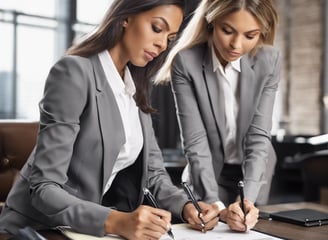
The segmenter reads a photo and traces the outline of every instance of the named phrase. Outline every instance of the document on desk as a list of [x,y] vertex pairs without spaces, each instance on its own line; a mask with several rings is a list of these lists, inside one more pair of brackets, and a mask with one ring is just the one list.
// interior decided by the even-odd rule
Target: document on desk
[[[204,233],[189,228],[187,224],[176,224],[172,225],[172,230],[176,240],[228,240],[242,239],[245,240],[276,240],[281,239],[270,235],[269,235],[251,230],[247,232],[235,232],[230,230],[227,224],[221,222],[212,230]],[[73,240],[115,240],[122,239],[121,237],[112,235],[108,235],[103,237],[96,237],[88,235],[77,233],[68,228],[65,228],[60,231],[69,238]],[[172,240],[168,235],[164,235],[160,240]]]
[[[174,234],[176,240],[196,240],[194,239],[201,240],[234,240],[238,239],[249,240],[276,240],[281,239],[269,235],[251,230],[247,232],[237,232],[230,230],[227,224],[220,222],[213,230],[203,233],[189,228],[187,224],[177,224],[173,225],[172,230]],[[160,239],[163,240],[172,240],[167,234]]]

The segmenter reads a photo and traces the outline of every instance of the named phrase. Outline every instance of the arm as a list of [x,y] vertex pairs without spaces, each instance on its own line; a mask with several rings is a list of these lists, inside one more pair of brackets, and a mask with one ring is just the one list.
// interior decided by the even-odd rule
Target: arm
[[[243,142],[243,146],[244,158],[242,168],[243,168],[245,188],[245,195],[247,199],[254,203],[255,202],[261,186],[264,183],[267,166],[269,158],[271,143],[271,134],[270,134],[272,123],[272,114],[274,102],[278,86],[280,74],[280,56],[278,51],[269,51],[270,57],[265,61],[258,61],[257,69],[267,69],[267,73],[263,75],[260,80],[264,82],[261,92],[254,108],[254,112],[253,117]],[[248,110],[252,112],[252,109]]]
[[197,99],[196,90],[196,84],[194,81],[194,77],[198,81],[204,81],[200,72],[199,76],[193,76],[191,73],[193,66],[197,68],[192,71],[202,71],[200,62],[192,62],[189,58],[185,59],[182,55],[177,55],[172,67],[172,90],[176,107],[178,122],[179,124],[184,151],[189,164],[191,184],[196,192],[203,201],[212,203],[218,201],[218,188],[212,162],[213,160],[209,145],[207,133],[199,107],[199,99]]
[[40,130],[34,160],[31,164],[30,187],[32,205],[51,220],[51,225],[68,225],[80,231],[95,235],[104,235],[104,222],[111,210],[99,205],[100,204],[83,200],[71,194],[63,188],[68,179],[67,173],[70,165],[73,153],[74,145],[80,130],[80,117],[86,105],[89,86],[88,78],[92,78],[92,69],[87,60],[82,65],[81,61],[76,61],[71,58],[66,58],[55,65],[51,70],[46,83],[44,97],[40,104]]
[[146,156],[146,165],[147,167],[145,176],[147,176],[146,181],[146,187],[149,188],[157,200],[161,208],[168,210],[178,217],[181,217],[183,207],[188,200],[187,196],[185,194],[182,189],[177,188],[172,182],[170,177],[165,168],[163,159],[161,151],[157,143],[152,125],[152,120],[149,114],[141,113],[140,115],[142,120],[145,137],[144,135],[144,147],[143,151]]
[[[168,210],[178,217],[183,221],[188,221],[192,228],[199,230],[202,230],[198,216],[198,213],[195,207],[190,203],[188,198],[184,191],[176,187],[172,182],[165,168],[163,158],[155,137],[152,126],[152,121],[150,116],[142,113],[141,116],[144,120],[143,122],[146,127],[143,128],[147,131],[145,139],[149,139],[144,143],[144,152],[149,153],[147,167],[148,165],[148,186],[154,194],[161,208]],[[212,205],[201,202],[200,203],[204,220],[206,224],[205,231],[213,229],[218,221],[218,214],[219,212],[216,204],[212,204]]]

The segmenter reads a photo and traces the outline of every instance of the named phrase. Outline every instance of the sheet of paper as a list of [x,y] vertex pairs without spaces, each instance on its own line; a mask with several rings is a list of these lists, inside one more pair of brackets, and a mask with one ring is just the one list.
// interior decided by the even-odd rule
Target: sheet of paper
[[[281,239],[269,235],[257,232],[252,230],[247,232],[237,232],[231,231],[227,224],[220,222],[215,229],[204,233],[190,229],[187,224],[176,224],[172,226],[172,231],[175,237],[175,240],[232,240],[238,239],[248,240],[274,240]],[[167,234],[160,239],[163,240],[172,240]]]
[[[237,239],[237,240],[241,239],[246,240],[276,240],[281,239],[269,235],[257,232],[252,230],[245,233],[243,232],[237,232],[231,231],[227,225],[221,222],[220,222],[216,228],[212,230],[205,233],[190,229],[187,224],[176,224],[172,226],[172,231],[175,237],[175,240],[233,240]],[[122,238],[118,236],[114,236],[96,237],[88,235],[77,233],[67,228],[62,228],[61,230],[63,234],[64,234],[68,237],[73,240],[117,240]],[[160,240],[172,240],[168,235],[164,235]]]

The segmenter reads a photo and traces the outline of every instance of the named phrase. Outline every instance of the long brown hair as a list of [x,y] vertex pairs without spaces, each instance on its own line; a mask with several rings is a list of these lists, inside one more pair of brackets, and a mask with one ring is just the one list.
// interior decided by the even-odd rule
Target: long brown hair
[[[103,19],[97,28],[90,35],[80,42],[71,46],[66,52],[67,55],[76,55],[84,57],[89,57],[93,55],[112,48],[122,39],[123,31],[122,22],[132,15],[139,14],[143,12],[148,11],[156,7],[164,5],[175,5],[184,10],[184,0],[114,0],[107,11]],[[143,111],[147,113],[153,112],[155,110],[151,107],[150,98],[150,94],[152,86],[152,79],[155,74],[163,63],[170,48],[170,44],[167,49],[160,54],[157,58],[150,62],[144,67],[139,67],[135,66],[129,62],[128,66],[130,70],[136,86],[136,93],[135,97],[138,107]]]

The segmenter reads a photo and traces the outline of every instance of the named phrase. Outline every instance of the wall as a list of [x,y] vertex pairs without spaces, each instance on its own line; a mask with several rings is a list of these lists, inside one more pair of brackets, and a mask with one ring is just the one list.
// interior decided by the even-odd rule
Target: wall
[[299,135],[313,135],[321,133],[321,86],[323,62],[323,19],[324,0],[276,0],[277,9],[280,17],[279,28],[276,42],[276,46],[281,49],[283,56],[283,62],[282,77],[280,87],[280,91],[282,106],[282,125],[286,126],[287,133]]

